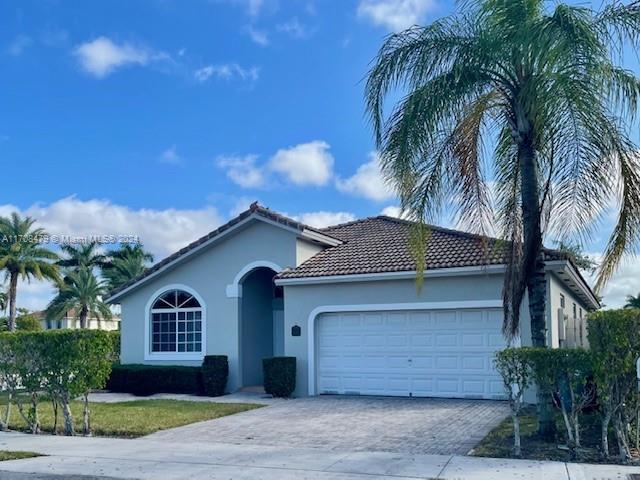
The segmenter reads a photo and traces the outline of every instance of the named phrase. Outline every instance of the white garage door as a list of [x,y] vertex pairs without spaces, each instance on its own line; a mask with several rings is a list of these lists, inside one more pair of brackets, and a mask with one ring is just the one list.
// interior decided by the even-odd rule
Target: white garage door
[[502,309],[462,309],[451,310],[352,312],[323,314],[316,320],[317,388],[318,393],[435,397],[464,398],[503,398],[502,380],[493,368],[493,353],[506,345],[501,331]]

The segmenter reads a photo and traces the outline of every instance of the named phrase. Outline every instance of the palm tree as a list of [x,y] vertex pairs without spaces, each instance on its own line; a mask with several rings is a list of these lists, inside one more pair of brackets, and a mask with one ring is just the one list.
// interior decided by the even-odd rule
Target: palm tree
[[109,261],[103,268],[103,276],[107,279],[110,289],[115,289],[126,283],[144,272],[148,263],[153,261],[154,258],[152,254],[144,250],[143,245],[138,243],[132,246],[131,244],[124,244],[117,250],[111,253]]
[[626,298],[626,303],[624,307],[625,308],[640,308],[640,292],[637,296],[629,295]]
[[98,243],[94,241],[85,244],[71,245],[62,245],[61,249],[68,257],[60,259],[57,263],[60,267],[69,268],[73,269],[87,267],[87,268],[102,267],[107,261],[107,256],[98,252]]
[[59,258],[55,253],[42,246],[41,239],[46,238],[46,232],[41,228],[34,228],[35,219],[29,217],[21,218],[15,211],[10,218],[0,217],[0,270],[5,270],[9,281],[8,297],[9,307],[9,318],[8,327],[10,331],[15,331],[17,285],[19,279],[30,281],[30,279],[59,281],[58,267],[53,263]]
[[90,316],[99,320],[110,319],[112,315],[108,305],[103,302],[102,298],[107,292],[106,284],[102,281],[98,280],[91,270],[85,267],[68,273],[67,281],[61,284],[58,295],[47,305],[46,316],[47,320],[58,320],[64,317],[68,311],[72,310],[76,312],[79,318],[81,328],[87,328],[87,320]]
[[[628,120],[635,120],[640,88],[637,77],[619,65],[626,43],[640,37],[640,3],[614,4],[597,11],[588,7],[532,0],[474,0],[462,3],[464,10],[424,27],[415,27],[387,37],[367,77],[365,96],[385,177],[398,192],[403,210],[418,221],[414,245],[419,274],[424,268],[424,254],[428,233],[426,222],[436,219],[444,209],[452,209],[465,227],[482,234],[494,231],[503,239],[507,262],[503,295],[505,335],[510,339],[518,335],[520,307],[527,291],[533,346],[546,345],[544,253],[542,243],[544,235],[555,233],[559,239],[588,238],[611,197],[620,196],[618,220],[608,244],[599,271],[597,290],[611,277],[622,255],[636,243],[640,235],[640,173],[635,147],[625,129]],[[389,116],[383,107],[392,93],[403,95]],[[547,435],[553,427],[549,417],[540,419],[539,432]]]

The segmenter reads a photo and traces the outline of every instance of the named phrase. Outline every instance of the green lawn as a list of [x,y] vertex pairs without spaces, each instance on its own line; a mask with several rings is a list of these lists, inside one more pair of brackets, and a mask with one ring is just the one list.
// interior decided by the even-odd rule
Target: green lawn
[[[140,400],[117,403],[90,403],[92,434],[98,436],[122,437],[129,438],[143,436],[157,431],[201,421],[213,419],[261,407],[260,405],[248,404],[230,404],[175,400]],[[42,402],[39,406],[39,415],[43,432],[53,432],[53,410],[50,402]],[[82,416],[83,406],[82,402],[76,401],[71,406],[77,433],[82,431]],[[10,429],[17,430],[25,430],[26,426],[16,407],[12,406]],[[62,432],[62,412],[58,413],[58,431]]]
[[[538,437],[535,408],[524,409],[520,419],[522,458],[538,460],[572,461],[569,451],[557,447],[566,443],[566,430],[560,413],[556,417],[556,424],[559,438],[554,442],[548,442]],[[513,426],[511,417],[508,417],[489,433],[474,449],[473,455],[486,457],[513,458]],[[598,450],[600,443],[600,426],[598,414],[583,414],[581,421],[581,438],[583,447],[580,451],[578,460],[583,462],[594,463],[602,462]],[[615,454],[615,442],[610,440],[610,447]]]
[[41,456],[41,455],[33,452],[17,451],[12,451],[0,450],[0,461],[14,460],[19,459],[31,458]]

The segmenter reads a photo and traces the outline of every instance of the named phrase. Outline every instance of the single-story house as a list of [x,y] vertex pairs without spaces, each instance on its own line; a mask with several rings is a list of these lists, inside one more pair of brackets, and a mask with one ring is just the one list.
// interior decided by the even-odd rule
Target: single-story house
[[[412,222],[385,216],[371,217],[321,229],[310,227],[254,203],[247,211],[148,269],[144,274],[111,293],[107,301],[121,305],[121,363],[200,365],[205,354],[227,355],[230,363],[229,391],[262,385],[262,358],[273,356],[292,356],[297,358],[297,384],[295,395],[344,394],[445,397],[501,398],[504,386],[492,365],[493,352],[504,347],[502,297],[504,270],[503,242],[447,228],[432,227],[426,250],[426,268],[423,288],[417,288],[415,262],[410,249]],[[600,307],[597,299],[573,263],[560,253],[545,249],[548,289],[547,315],[549,344],[556,347],[570,340],[575,345],[585,341],[583,321],[586,312]],[[531,344],[528,309],[523,306],[520,345]]]

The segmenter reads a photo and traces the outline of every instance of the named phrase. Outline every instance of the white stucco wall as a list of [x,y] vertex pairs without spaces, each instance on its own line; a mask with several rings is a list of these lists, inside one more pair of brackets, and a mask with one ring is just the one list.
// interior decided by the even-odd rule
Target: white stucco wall
[[221,242],[190,258],[176,267],[150,280],[139,288],[123,297],[121,301],[122,315],[121,328],[122,332],[121,363],[128,363],[201,365],[201,360],[188,361],[176,359],[179,354],[169,360],[145,360],[144,351],[146,342],[144,324],[149,321],[145,314],[145,307],[153,293],[167,285],[184,284],[196,291],[206,303],[206,354],[220,354],[229,356],[230,370],[228,388],[231,392],[241,385],[239,365],[240,349],[238,318],[239,298],[228,298],[226,293],[227,287],[245,266],[255,261],[269,261],[283,268],[296,266],[296,233],[259,221],[255,221],[225,237]]
[[326,248],[316,243],[310,242],[302,239],[298,239],[296,243],[296,256],[297,266],[318,253]]
[[[570,290],[564,284],[560,279],[553,274],[548,274],[548,280],[547,289],[548,293],[547,310],[547,316],[550,320],[550,328],[548,332],[548,341],[551,346],[555,348],[560,346],[559,324],[558,309],[560,308],[561,294],[565,296],[565,304],[564,313],[573,319],[573,304],[576,303],[577,317],[576,325],[579,327],[581,322],[586,346],[586,316],[588,312],[588,308],[586,304]],[[582,309],[582,320],[580,320],[580,309]]]

